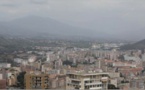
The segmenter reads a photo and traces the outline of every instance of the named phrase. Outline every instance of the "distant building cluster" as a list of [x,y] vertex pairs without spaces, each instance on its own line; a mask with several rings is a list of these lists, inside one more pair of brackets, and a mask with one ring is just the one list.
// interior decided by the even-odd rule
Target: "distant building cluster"
[[145,53],[140,50],[131,50],[121,51],[117,48],[123,44],[110,44],[104,43],[106,44],[93,44],[91,48],[87,48],[65,47],[38,47],[31,51],[17,51],[11,55],[15,55],[14,56],[12,60],[8,62],[0,63],[0,89],[58,89],[75,90],[73,89],[82,90],[103,90],[114,89],[129,90],[133,89],[140,90],[144,90],[145,88],[145,76],[144,78],[145,72]]

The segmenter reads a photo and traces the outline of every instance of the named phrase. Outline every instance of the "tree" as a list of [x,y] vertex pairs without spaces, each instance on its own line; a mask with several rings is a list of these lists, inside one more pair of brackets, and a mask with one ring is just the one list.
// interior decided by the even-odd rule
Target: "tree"
[[63,61],[63,65],[70,65],[74,64],[70,61],[66,60],[67,61]]
[[121,73],[120,72],[120,77],[124,77],[125,76]]
[[116,86],[112,84],[108,84],[108,89],[120,89],[118,87],[114,87]]
[[125,60],[124,57],[124,55],[121,55],[117,58],[121,60]]
[[27,72],[22,72],[20,73],[19,73],[18,77],[17,75],[18,85],[17,83],[18,87],[19,87],[23,89],[24,89],[24,77],[26,73]]

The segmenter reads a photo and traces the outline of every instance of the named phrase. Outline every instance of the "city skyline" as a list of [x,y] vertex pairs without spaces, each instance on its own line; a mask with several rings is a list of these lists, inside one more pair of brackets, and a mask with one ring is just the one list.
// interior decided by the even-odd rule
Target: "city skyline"
[[145,25],[144,26],[145,20],[145,1],[126,0],[0,0],[0,89],[32,89],[75,90],[121,90],[145,90],[145,37],[144,33]]

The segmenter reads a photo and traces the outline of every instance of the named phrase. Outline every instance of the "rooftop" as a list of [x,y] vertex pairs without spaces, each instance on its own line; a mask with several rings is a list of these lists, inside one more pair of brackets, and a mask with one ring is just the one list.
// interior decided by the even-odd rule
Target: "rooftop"
[[83,71],[71,71],[66,74],[71,74],[84,76],[93,75],[101,75],[105,74],[109,75],[109,73],[107,72],[103,72],[91,71],[85,71],[81,70]]

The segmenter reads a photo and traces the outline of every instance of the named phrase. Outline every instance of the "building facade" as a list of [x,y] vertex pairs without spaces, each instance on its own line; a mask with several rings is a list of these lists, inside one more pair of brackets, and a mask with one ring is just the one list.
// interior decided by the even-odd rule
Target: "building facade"
[[35,73],[33,74],[25,74],[25,89],[48,89],[49,87],[49,75],[48,74],[44,74],[36,73],[38,74]]
[[104,89],[102,90],[107,90],[108,86],[108,84],[109,74],[107,73],[82,73],[78,72],[80,73],[71,73],[67,74],[66,83],[66,90],[74,89],[83,90],[100,90]]

